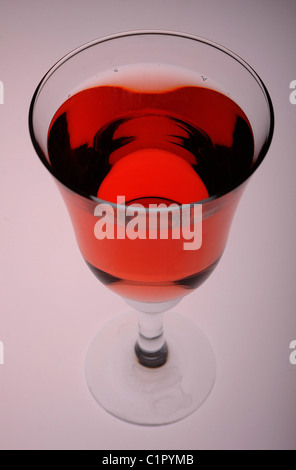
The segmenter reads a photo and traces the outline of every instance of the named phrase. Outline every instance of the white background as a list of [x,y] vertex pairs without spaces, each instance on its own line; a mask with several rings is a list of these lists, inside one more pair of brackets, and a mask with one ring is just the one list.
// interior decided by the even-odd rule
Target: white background
[[[4,85],[4,103],[0,106],[0,340],[4,343],[5,364],[0,366],[0,449],[296,449],[296,366],[289,363],[289,343],[296,338],[295,295],[295,141],[296,107],[289,102],[289,83],[296,78],[295,51],[296,2],[292,0],[207,0],[96,0],[0,0],[0,79]],[[222,44],[239,54],[258,72],[269,90],[275,109],[275,134],[269,153],[247,188],[235,217],[226,251],[217,269],[203,286],[180,303],[177,310],[199,324],[212,343],[217,357],[217,379],[213,392],[203,406],[189,418],[172,425],[153,428],[131,425],[117,420],[99,407],[88,392],[84,377],[84,360],[88,345],[98,329],[108,320],[127,309],[123,301],[99,283],[85,265],[78,251],[68,215],[54,183],[36,156],[29,138],[27,119],[31,97],[40,79],[52,64],[71,49],[97,37],[125,30],[146,28],[173,29],[202,36]]]

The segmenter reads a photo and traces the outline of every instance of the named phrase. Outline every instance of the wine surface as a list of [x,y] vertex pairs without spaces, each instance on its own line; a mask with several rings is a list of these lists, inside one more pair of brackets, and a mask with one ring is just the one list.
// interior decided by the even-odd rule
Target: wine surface
[[253,139],[251,130],[244,112],[231,100],[216,90],[199,87],[183,87],[160,93],[142,93],[115,86],[102,86],[84,90],[70,97],[58,110],[51,124],[48,140],[49,157],[52,165],[63,182],[89,195],[97,196],[110,202],[116,202],[116,195],[125,196],[127,201],[147,197],[160,197],[181,203],[196,202],[213,195],[226,192],[242,181],[249,172],[253,162]]

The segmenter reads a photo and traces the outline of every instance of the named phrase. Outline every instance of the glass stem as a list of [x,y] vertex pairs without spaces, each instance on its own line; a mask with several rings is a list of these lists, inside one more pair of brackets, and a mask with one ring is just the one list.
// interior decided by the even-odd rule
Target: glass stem
[[138,339],[135,346],[135,352],[140,363],[147,367],[153,368],[162,366],[167,361],[168,353],[168,349],[164,338],[163,329],[163,313],[152,313],[138,312],[138,329],[139,327]]

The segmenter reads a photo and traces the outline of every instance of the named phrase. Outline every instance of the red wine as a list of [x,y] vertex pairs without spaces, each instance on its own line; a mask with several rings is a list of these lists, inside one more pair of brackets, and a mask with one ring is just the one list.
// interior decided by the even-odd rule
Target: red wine
[[[203,87],[187,86],[158,91],[140,91],[112,85],[88,88],[76,93],[64,102],[53,118],[49,129],[48,148],[50,162],[59,180],[78,193],[96,197],[115,204],[118,196],[124,196],[127,204],[138,202],[144,205],[150,201],[183,204],[198,202],[212,196],[227,193],[246,179],[252,166],[254,146],[251,127],[243,111],[230,98],[215,90]],[[184,251],[183,240],[115,239],[97,240],[94,234],[95,217],[92,209],[77,202],[78,196],[63,189],[81,251],[88,265],[99,279],[122,296],[144,301],[160,301],[183,296],[206,279],[219,261],[224,248],[234,209],[230,203],[224,211],[206,219],[203,223],[203,242],[201,248],[195,251]]]

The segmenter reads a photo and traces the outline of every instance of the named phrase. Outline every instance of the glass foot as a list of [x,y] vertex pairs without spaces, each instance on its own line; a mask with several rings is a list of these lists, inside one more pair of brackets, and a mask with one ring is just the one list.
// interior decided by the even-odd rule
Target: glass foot
[[212,348],[206,337],[193,322],[172,312],[168,312],[164,321],[164,333],[169,352],[167,362],[159,368],[149,368],[140,364],[135,353],[135,345],[138,334],[137,312],[131,312],[116,318],[110,322],[99,332],[90,345],[86,360],[86,378],[90,391],[99,404],[112,415],[129,422],[145,425],[160,425],[175,422],[189,415],[202,405],[212,390],[215,380],[216,367],[215,358]]

